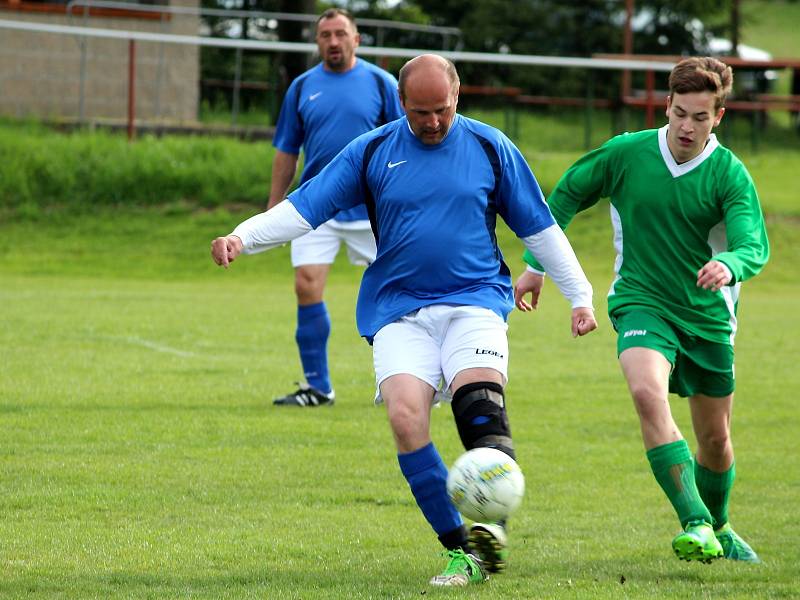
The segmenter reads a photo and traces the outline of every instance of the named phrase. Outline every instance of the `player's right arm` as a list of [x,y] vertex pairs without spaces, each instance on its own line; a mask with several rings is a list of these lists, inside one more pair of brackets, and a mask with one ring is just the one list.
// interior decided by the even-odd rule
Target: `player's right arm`
[[218,266],[222,266],[227,269],[229,265],[241,252],[243,244],[239,236],[232,235],[218,237],[213,240],[211,244],[211,254],[214,261]]
[[295,176],[299,157],[297,154],[293,154],[276,149],[272,165],[272,170],[269,199],[267,206],[268,210],[286,198],[288,190]]
[[225,267],[241,253],[251,254],[277,247],[297,238],[330,219],[339,211],[355,206],[364,195],[361,178],[364,143],[359,138],[350,144],[321,171],[319,175],[306,182],[289,196],[287,201],[278,203],[272,208],[256,215],[239,224],[229,236],[218,237],[212,242],[211,251],[214,263]]
[[251,217],[238,225],[231,234],[215,238],[211,244],[211,252],[212,258],[217,265],[227,268],[240,253],[251,254],[264,251],[284,244],[306,233],[312,229],[311,224],[302,216],[291,202],[282,202],[274,208]]
[[[582,157],[567,170],[557,184],[547,201],[550,210],[559,227],[564,230],[578,212],[585,210],[596,204],[601,197],[609,196],[614,185],[613,150],[618,137],[613,139]],[[518,279],[514,287],[515,305],[524,312],[530,311],[536,308],[543,285],[545,269],[530,249],[526,249],[523,258],[527,269]],[[530,293],[530,302],[525,298]]]

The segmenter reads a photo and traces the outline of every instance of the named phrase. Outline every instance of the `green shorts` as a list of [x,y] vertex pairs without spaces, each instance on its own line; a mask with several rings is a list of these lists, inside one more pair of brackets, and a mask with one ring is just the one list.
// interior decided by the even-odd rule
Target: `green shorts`
[[638,309],[612,316],[612,322],[618,334],[617,345],[618,356],[626,349],[634,347],[643,347],[652,349],[662,354],[672,365],[669,382],[669,391],[684,398],[699,393],[714,397],[723,397],[733,393],[735,385],[734,368],[734,350],[731,344],[711,342],[685,333],[672,323],[650,311]]

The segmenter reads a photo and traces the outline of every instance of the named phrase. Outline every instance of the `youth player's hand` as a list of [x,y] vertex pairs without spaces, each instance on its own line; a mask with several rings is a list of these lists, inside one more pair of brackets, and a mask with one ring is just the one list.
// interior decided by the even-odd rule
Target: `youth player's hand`
[[573,337],[583,336],[598,328],[597,327],[597,323],[595,318],[593,309],[586,307],[577,307],[572,310],[572,326],[571,328]]
[[[541,292],[544,281],[544,276],[526,270],[518,279],[514,288],[514,295],[515,303],[518,309],[524,312],[528,312],[537,308],[539,296]],[[527,293],[531,293],[531,300],[529,304],[524,297]]]
[[241,252],[243,244],[239,236],[229,235],[230,236],[218,237],[211,242],[211,254],[214,261],[217,265],[227,268]]
[[696,286],[714,292],[730,283],[732,278],[730,271],[721,261],[711,260],[704,265],[698,272]]

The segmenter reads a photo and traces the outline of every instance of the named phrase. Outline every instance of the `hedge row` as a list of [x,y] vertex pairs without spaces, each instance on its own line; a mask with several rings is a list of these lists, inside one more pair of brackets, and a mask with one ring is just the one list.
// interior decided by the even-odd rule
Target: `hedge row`
[[35,123],[0,122],[0,207],[13,209],[53,206],[90,209],[97,206],[127,204],[144,206],[186,201],[209,207],[232,202],[264,203],[268,195],[272,149],[267,142],[251,143],[220,137],[143,137],[129,143],[124,135],[98,131],[78,131],[71,133],[57,133]]

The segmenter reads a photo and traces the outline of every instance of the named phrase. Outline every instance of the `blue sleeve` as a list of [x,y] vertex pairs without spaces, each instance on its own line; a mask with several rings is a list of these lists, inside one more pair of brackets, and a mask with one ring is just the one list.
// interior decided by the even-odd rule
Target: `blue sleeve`
[[523,238],[537,233],[553,225],[555,221],[548,207],[538,182],[522,154],[509,139],[503,136],[498,140],[498,152],[501,164],[501,175],[497,197],[498,211],[506,223],[518,237]]
[[305,138],[305,132],[302,121],[298,112],[298,95],[300,87],[300,79],[295,79],[287,91],[282,104],[273,140],[273,147],[289,154],[299,154]]
[[289,200],[314,229],[333,217],[340,211],[349,209],[361,204],[364,196],[363,169],[362,170],[364,147],[360,137],[346,146],[346,147],[314,177],[309,180],[288,196]]

